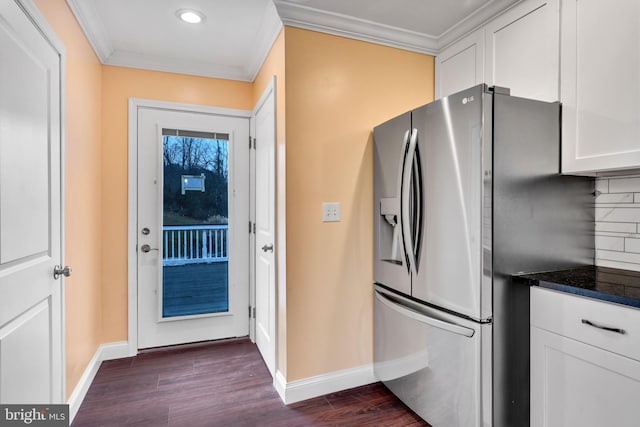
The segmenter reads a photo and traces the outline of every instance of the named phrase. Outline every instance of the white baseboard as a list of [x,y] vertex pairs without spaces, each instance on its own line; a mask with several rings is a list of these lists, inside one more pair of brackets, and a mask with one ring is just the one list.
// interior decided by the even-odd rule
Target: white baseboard
[[110,360],[127,357],[129,356],[129,346],[128,342],[114,342],[116,343],[104,344],[99,346],[80,379],[68,401],[70,416],[70,424],[72,423],[102,362],[106,360]]
[[111,360],[129,357],[131,356],[129,347],[129,343],[126,341],[121,341],[107,344],[103,344],[100,346],[98,351],[100,351],[102,355],[101,361]]
[[334,372],[287,383],[281,372],[277,371],[274,380],[274,385],[281,399],[286,405],[312,398],[376,382],[373,370],[373,365],[365,365],[358,367]]

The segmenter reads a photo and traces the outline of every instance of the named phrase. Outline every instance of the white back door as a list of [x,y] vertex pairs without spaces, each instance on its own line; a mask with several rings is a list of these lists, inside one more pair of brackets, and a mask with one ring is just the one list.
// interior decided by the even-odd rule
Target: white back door
[[137,252],[138,284],[138,348],[144,348],[249,335],[249,318],[247,310],[249,302],[249,241],[247,227],[249,216],[249,118],[165,109],[138,107],[138,183]]
[[62,309],[62,282],[53,278],[53,269],[61,260],[61,116],[60,57],[56,49],[46,40],[19,6],[13,1],[2,1],[0,7],[0,177],[0,403],[62,403],[64,399]]

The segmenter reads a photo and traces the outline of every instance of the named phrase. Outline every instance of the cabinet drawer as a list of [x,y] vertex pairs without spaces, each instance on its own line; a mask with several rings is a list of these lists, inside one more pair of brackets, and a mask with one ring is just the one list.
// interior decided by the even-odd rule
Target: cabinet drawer
[[[640,361],[640,310],[606,302],[536,287],[531,287],[531,324],[537,327]],[[625,334],[599,328],[597,326],[619,329]]]

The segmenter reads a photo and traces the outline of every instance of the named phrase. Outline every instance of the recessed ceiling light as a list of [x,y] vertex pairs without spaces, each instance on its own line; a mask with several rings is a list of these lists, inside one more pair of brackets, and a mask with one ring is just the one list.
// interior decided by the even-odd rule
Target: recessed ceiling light
[[195,24],[204,21],[205,15],[199,11],[186,9],[181,9],[176,12],[176,16],[183,21],[189,23]]

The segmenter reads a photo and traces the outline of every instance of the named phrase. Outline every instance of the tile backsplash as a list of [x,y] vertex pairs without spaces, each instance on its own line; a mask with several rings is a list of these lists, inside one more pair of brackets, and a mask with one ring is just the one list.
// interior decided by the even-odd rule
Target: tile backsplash
[[595,231],[596,265],[631,270],[640,271],[640,175],[619,177],[598,178],[596,182],[595,217]]

